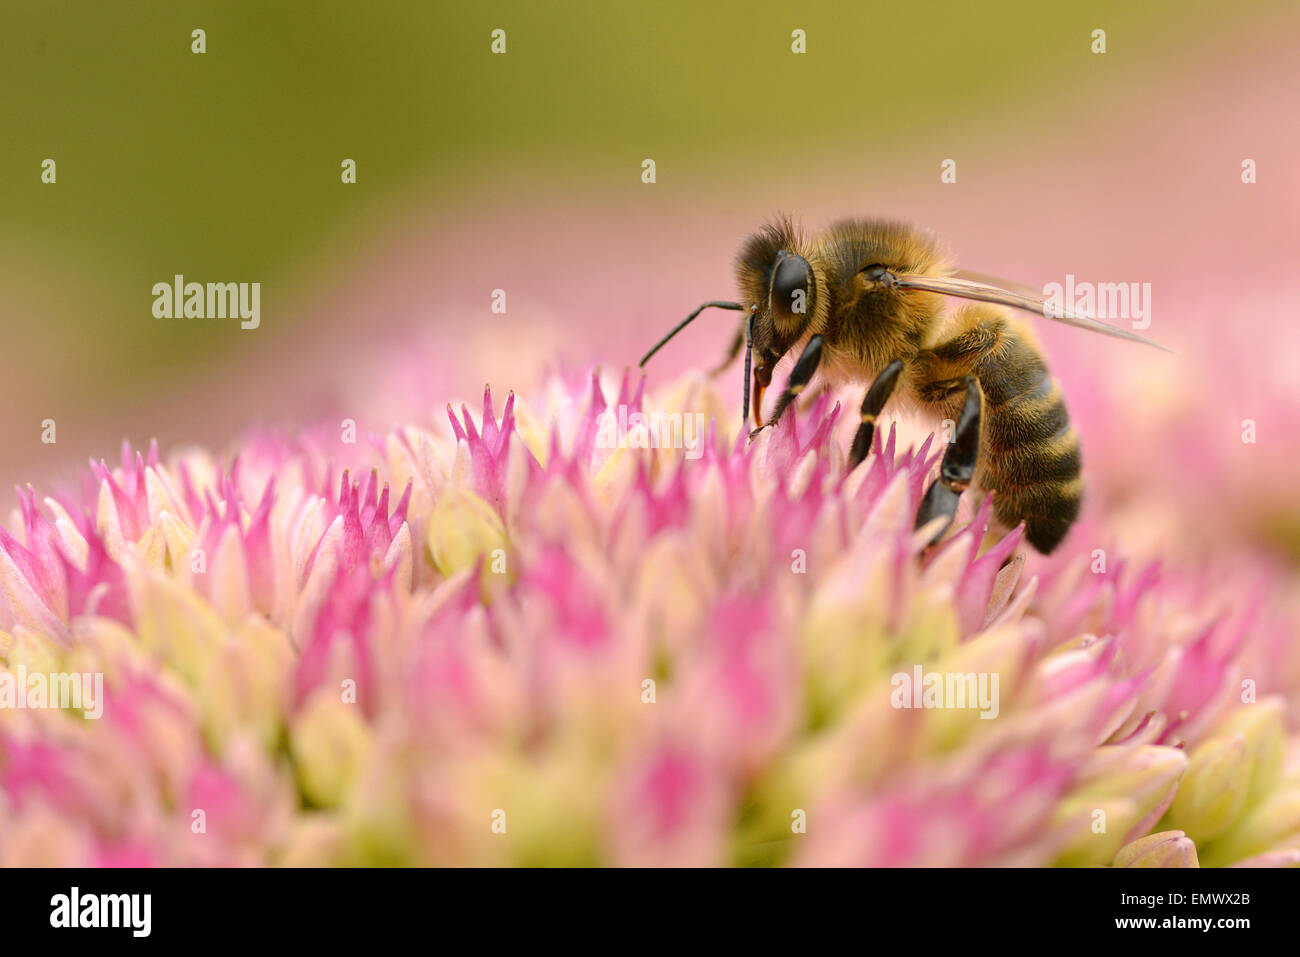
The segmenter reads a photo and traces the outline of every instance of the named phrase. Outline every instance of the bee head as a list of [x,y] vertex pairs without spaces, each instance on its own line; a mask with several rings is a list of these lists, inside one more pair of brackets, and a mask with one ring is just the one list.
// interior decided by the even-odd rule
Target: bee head
[[817,296],[817,282],[812,268],[808,261],[796,253],[781,248],[776,254],[774,265],[771,270],[768,292],[768,309],[778,333],[785,335],[793,333],[796,340],[810,321]]
[[825,282],[814,261],[803,253],[808,252],[805,242],[790,222],[782,221],[765,227],[750,237],[742,248],[737,261],[741,303],[752,316],[752,327],[755,383],[761,387],[770,382],[772,370],[778,360],[812,329],[821,323],[819,308],[824,312]]

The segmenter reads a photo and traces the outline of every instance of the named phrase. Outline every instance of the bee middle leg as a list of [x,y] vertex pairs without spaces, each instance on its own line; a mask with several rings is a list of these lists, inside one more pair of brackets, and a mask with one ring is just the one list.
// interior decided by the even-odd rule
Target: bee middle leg
[[954,435],[942,459],[939,476],[926,493],[918,510],[914,528],[918,530],[940,518],[946,519],[927,544],[933,544],[947,531],[956,513],[961,495],[970,485],[976,471],[983,402],[983,392],[977,378],[968,375],[943,383],[934,383],[934,388],[965,388],[965,400],[955,427]]
[[[770,419],[754,430],[751,435],[757,434],[763,428],[776,425],[789,406],[806,387],[817,370],[822,355],[823,339],[821,335],[812,335],[790,375],[786,388],[781,395]],[[760,414],[756,407],[756,415]]]
[[903,360],[895,359],[880,373],[876,376],[864,397],[860,410],[861,419],[852,444],[849,457],[848,470],[851,471],[866,458],[870,450],[875,428],[875,422],[894,391],[904,366]]

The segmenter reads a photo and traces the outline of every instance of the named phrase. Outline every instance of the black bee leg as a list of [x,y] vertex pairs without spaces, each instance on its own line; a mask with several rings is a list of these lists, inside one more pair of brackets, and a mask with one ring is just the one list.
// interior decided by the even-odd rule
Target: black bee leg
[[746,319],[739,323],[734,336],[728,348],[724,359],[711,369],[708,374],[710,378],[716,377],[725,371],[737,358],[746,339],[748,320]]
[[784,390],[770,419],[758,429],[753,430],[752,435],[767,427],[776,425],[790,404],[806,387],[817,370],[822,354],[823,340],[820,335],[813,335],[810,339],[795,365]]
[[891,396],[904,366],[901,360],[895,359],[873,380],[861,404],[861,421],[851,448],[848,467],[850,471],[863,461],[869,453],[874,432],[876,419]]
[[978,381],[971,375],[955,381],[965,386],[966,398],[957,423],[954,436],[941,462],[940,475],[926,493],[917,514],[915,528],[919,529],[940,517],[947,519],[928,544],[933,544],[946,532],[956,513],[961,495],[969,486],[974,475],[978,453],[983,394]]

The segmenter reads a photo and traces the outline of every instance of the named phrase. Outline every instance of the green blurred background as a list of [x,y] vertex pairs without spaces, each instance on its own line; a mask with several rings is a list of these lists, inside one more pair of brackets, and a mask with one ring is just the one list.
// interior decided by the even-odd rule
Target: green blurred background
[[[310,379],[351,374],[338,362],[379,318],[352,309],[326,323],[318,307],[353,276],[377,269],[403,231],[457,233],[467,256],[496,247],[473,226],[493,217],[529,233],[509,254],[527,260],[531,245],[544,257],[556,216],[581,229],[583,208],[638,208],[640,159],[653,155],[660,170],[653,201],[687,209],[700,198],[749,187],[725,212],[738,223],[754,220],[825,169],[891,168],[901,194],[937,180],[931,145],[959,132],[980,162],[997,165],[999,140],[1067,139],[1083,110],[1123,114],[1129,85],[1187,71],[1187,57],[1242,56],[1236,36],[1273,37],[1270,23],[1295,24],[1285,4],[1151,3],[838,3],[816,2],[486,3],[12,2],[0,3],[0,298],[2,479],[33,478],[90,454],[110,455],[122,437],[223,441],[252,414],[291,420],[312,413]],[[154,320],[150,288],[179,272],[196,281],[262,281],[262,329],[242,333],[234,323]],[[424,283],[455,287],[461,267],[455,260],[430,263]],[[730,263],[715,255],[699,269],[718,278],[716,295],[730,294]],[[60,424],[58,449],[40,445],[40,421],[51,416]],[[277,355],[278,374],[249,378],[243,395],[244,369]],[[1108,30],[1107,56],[1089,53],[1094,27]],[[789,53],[793,28],[807,31],[808,55]],[[344,157],[358,161],[358,184],[339,182]],[[658,289],[672,257],[644,264]],[[507,55],[490,53],[490,32],[507,30]],[[57,185],[39,181],[44,158],[57,160]],[[555,268],[583,282],[584,263],[562,260]],[[194,28],[206,30],[207,53],[190,52]],[[410,315],[410,321],[453,323],[443,315]],[[294,359],[312,350],[322,358],[313,366]]]

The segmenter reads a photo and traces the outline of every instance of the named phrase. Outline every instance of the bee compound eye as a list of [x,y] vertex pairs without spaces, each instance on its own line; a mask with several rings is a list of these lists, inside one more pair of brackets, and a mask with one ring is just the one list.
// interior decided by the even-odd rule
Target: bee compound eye
[[787,321],[808,316],[812,312],[813,286],[813,274],[810,266],[804,258],[791,254],[780,258],[773,272],[770,295],[772,313],[777,319]]

